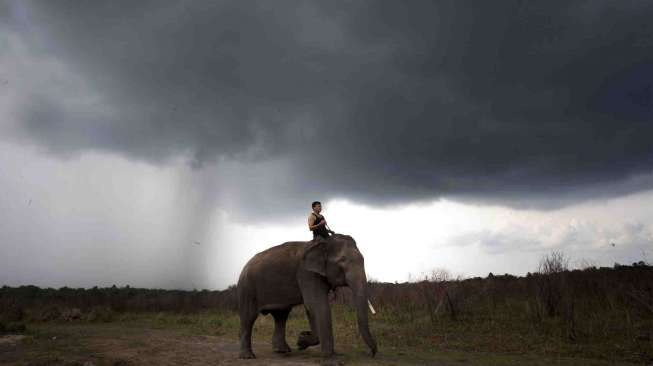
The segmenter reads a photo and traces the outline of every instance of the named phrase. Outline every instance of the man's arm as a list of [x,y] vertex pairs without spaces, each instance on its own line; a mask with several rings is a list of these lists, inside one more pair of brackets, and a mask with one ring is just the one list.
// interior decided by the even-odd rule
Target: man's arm
[[313,231],[313,225],[316,219],[314,215],[310,214],[309,213],[308,222],[308,226],[309,230]]
[[323,219],[320,223],[316,224],[315,225],[316,217],[316,216],[312,214],[310,214],[308,220],[308,224],[309,230],[313,231],[316,228],[322,225],[325,225],[326,223],[327,222]]

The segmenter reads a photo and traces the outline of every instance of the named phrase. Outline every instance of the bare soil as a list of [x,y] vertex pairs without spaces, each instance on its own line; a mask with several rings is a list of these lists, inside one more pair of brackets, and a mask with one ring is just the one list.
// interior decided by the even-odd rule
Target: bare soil
[[79,365],[89,366],[94,365],[100,366],[107,365],[117,366],[128,365],[266,365],[278,366],[285,365],[315,365],[320,359],[317,350],[296,351],[286,355],[274,354],[266,344],[256,344],[258,358],[254,360],[242,360],[237,358],[239,349],[236,341],[216,336],[192,335],[179,334],[172,330],[144,329],[139,332],[129,331],[121,335],[116,335],[117,330],[104,327],[107,332],[75,333],[63,334],[46,338],[33,338],[26,342],[23,338],[16,342],[14,336],[3,336],[0,341],[4,346],[0,353],[0,365],[64,365],[68,366]]
[[[269,342],[255,342],[253,347],[258,359],[242,360],[238,358],[239,344],[235,337],[189,334],[173,329],[156,329],[137,325],[131,326],[109,323],[68,323],[32,326],[33,331],[25,336],[0,336],[0,364],[10,366],[120,366],[143,365],[240,365],[255,366],[262,365],[281,366],[318,365],[321,359],[318,346],[299,352],[293,343],[294,339],[287,339],[293,350],[290,354],[275,354]],[[424,365],[440,366],[463,365],[600,365],[615,364],[594,360],[572,359],[558,359],[546,360],[526,356],[452,353],[435,350],[427,355],[408,354],[397,350],[381,350],[374,359],[362,351],[349,350],[337,357],[348,365]]]

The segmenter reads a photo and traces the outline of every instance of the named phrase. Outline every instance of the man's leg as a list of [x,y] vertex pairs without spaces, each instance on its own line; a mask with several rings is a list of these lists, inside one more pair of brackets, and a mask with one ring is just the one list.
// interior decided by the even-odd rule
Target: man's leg
[[313,240],[314,241],[316,242],[324,240],[324,237],[323,237],[319,235],[314,235]]

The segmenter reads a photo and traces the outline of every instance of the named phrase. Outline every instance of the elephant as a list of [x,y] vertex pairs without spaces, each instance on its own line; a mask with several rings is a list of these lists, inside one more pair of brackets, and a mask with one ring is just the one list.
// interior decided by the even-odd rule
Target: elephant
[[377,344],[369,329],[367,308],[368,304],[368,291],[363,257],[358,249],[355,241],[350,235],[335,234],[325,239],[287,242],[270,248],[255,255],[246,263],[239,277],[237,287],[240,321],[240,358],[255,358],[251,345],[252,327],[259,313],[265,315],[270,314],[274,317],[275,327],[272,340],[273,350],[278,353],[290,353],[290,348],[286,342],[285,331],[287,318],[292,308],[297,305],[304,304],[311,330],[302,332],[298,340],[299,350],[320,343],[323,365],[339,364],[335,358],[331,314],[328,298],[329,291],[336,288],[346,286],[352,290],[357,316],[358,328],[373,357],[377,351]]

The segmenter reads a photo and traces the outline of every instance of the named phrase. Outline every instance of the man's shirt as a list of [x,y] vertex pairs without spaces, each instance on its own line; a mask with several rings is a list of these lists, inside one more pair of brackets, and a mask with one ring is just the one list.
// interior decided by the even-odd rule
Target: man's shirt
[[326,227],[325,225],[320,226],[313,229],[311,229],[311,226],[313,226],[317,224],[322,221],[323,218],[324,220],[324,216],[314,213],[316,212],[312,212],[309,214],[308,221],[309,228],[313,233],[314,237],[316,236],[320,236],[325,238],[329,236],[329,231]]
[[[310,227],[320,222],[323,218],[323,216],[315,213],[316,212],[311,212],[308,217],[308,221],[309,229],[310,231]],[[318,221],[318,217],[315,216],[318,215],[320,221]]]

